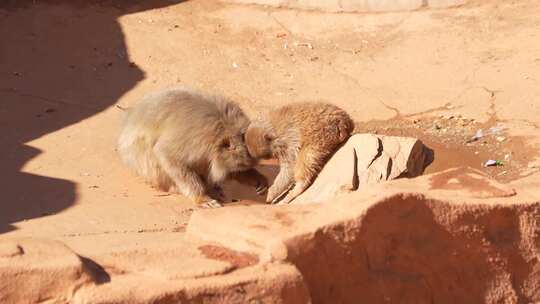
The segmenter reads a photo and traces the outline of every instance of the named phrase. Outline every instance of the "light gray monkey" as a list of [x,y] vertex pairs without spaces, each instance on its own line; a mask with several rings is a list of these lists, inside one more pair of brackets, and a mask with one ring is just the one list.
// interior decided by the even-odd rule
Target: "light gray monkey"
[[205,94],[183,87],[150,94],[132,108],[127,109],[118,143],[118,151],[124,163],[156,188],[165,191],[179,192],[203,207],[222,207],[223,193],[220,186],[227,178],[233,178],[242,183],[256,187],[257,193],[261,194],[266,191],[268,183],[265,177],[253,168],[258,161],[251,157],[244,142],[244,134],[250,122],[240,107],[234,102],[222,97]]

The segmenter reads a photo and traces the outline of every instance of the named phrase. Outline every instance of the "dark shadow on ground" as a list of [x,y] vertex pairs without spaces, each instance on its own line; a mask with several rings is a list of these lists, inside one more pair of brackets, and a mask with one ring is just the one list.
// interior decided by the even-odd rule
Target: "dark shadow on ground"
[[[72,205],[76,199],[76,184],[71,181],[21,172],[21,168],[30,160],[43,152],[28,145],[28,142],[97,114],[113,104],[126,92],[145,77],[144,72],[129,60],[122,30],[117,20],[121,15],[171,5],[180,1],[149,0],[57,1],[39,1],[5,0],[0,2],[0,145],[0,183],[2,191],[0,199],[0,233],[14,229],[12,223],[58,212]],[[61,158],[62,151],[46,151],[52,153],[58,153]]]

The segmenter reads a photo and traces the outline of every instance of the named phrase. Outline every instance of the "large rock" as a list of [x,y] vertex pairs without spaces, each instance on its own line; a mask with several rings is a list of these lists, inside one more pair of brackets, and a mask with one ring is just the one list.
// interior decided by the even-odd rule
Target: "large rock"
[[540,227],[540,191],[530,192],[531,184],[504,185],[493,181],[477,170],[462,168],[411,179],[402,179],[372,185],[363,191],[341,196],[330,204],[271,206],[247,206],[195,212],[187,228],[190,236],[226,245],[233,249],[258,254],[262,263],[289,262],[298,268],[308,286],[313,303],[397,303],[536,303],[540,301],[540,263],[538,259]]
[[0,303],[40,303],[46,301],[53,303],[70,303],[75,291],[85,284],[93,282],[93,275],[78,255],[61,243],[56,241],[32,239],[8,239],[0,241]]
[[[121,304],[125,303],[136,304],[156,303],[163,304],[192,303],[249,303],[272,304],[307,304],[311,303],[308,290],[298,270],[290,264],[274,263],[262,265],[255,265],[221,275],[178,280],[160,280],[148,276],[133,274],[117,275],[110,284],[104,284],[91,288],[87,288],[78,292],[73,302],[75,304]],[[167,263],[167,259],[161,263]]]
[[114,245],[114,236],[90,236],[85,242],[99,242],[107,244],[109,250],[86,248],[75,242],[71,244],[92,257],[81,257],[61,242],[49,240],[23,239],[7,239],[0,241],[0,303],[90,303],[94,304],[135,303],[279,303],[287,304],[310,303],[309,293],[301,274],[293,265],[285,263],[260,263],[257,255],[236,251],[220,245],[186,240],[176,233],[174,242],[162,244],[158,242],[147,243],[136,235],[128,239],[120,238],[116,242],[126,240],[127,244]]
[[[360,191],[343,195],[331,204],[314,204],[278,206],[259,205],[241,206],[194,212],[189,224],[187,238],[181,233],[128,234],[87,236],[85,241],[66,241],[87,257],[81,257],[60,242],[25,239],[4,240],[0,242],[0,303],[13,303],[168,303],[358,303],[359,299],[367,303],[532,303],[540,301],[540,264],[538,260],[540,227],[540,182],[530,178],[513,184],[503,185],[489,179],[479,171],[461,168],[411,179],[400,179],[371,185]],[[107,246],[90,246],[98,242]]]
[[423,145],[420,140],[413,138],[388,136],[369,134],[356,134],[351,137],[344,146],[337,151],[324,167],[313,184],[301,195],[295,199],[292,203],[305,203],[329,201],[338,195],[352,191],[362,190],[368,185],[403,177],[415,177],[421,175],[427,165],[431,161],[432,151]]
[[440,8],[456,6],[466,3],[466,0],[221,0],[226,2],[230,2],[250,4],[256,4],[283,7],[306,9],[315,9],[330,12],[374,12],[397,11],[402,11],[413,10],[426,7],[433,8]]

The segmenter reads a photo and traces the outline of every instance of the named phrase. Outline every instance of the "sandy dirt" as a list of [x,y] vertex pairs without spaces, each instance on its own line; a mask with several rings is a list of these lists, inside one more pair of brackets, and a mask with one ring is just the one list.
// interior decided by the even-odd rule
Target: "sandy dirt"
[[[336,14],[217,3],[213,1],[135,1],[133,5],[123,1],[4,1],[0,5],[0,144],[3,148],[0,163],[3,192],[0,207],[0,237],[23,236],[44,236],[63,241],[76,250],[92,250],[100,246],[125,246],[125,235],[135,234],[142,244],[157,243],[183,231],[194,206],[179,195],[170,195],[154,190],[121,165],[115,150],[122,110],[115,106],[129,107],[147,92],[177,85],[185,85],[228,96],[239,101],[250,116],[263,109],[306,100],[326,100],[345,108],[358,123],[357,131],[418,137],[435,151],[435,159],[427,173],[464,165],[484,170],[497,180],[507,182],[540,171],[540,85],[540,8],[535,1],[485,1],[451,9],[379,14]],[[230,193],[231,198],[257,200],[254,191],[243,189],[241,193]],[[485,169],[481,164],[489,159],[501,160],[505,166]],[[469,141],[480,128],[486,135],[475,141]],[[87,244],[106,234],[108,242]],[[271,163],[263,169],[270,175],[276,173]],[[487,130],[496,126],[500,127],[492,134]]]

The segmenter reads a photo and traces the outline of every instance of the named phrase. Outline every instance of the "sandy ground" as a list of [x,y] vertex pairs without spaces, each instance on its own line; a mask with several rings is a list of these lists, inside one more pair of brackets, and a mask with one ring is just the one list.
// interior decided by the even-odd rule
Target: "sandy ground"
[[[540,8],[535,1],[485,1],[451,9],[379,14],[334,14],[217,3],[205,0],[183,2],[154,0],[128,4],[122,1],[48,1],[44,3],[5,1],[0,4],[0,129],[2,197],[0,207],[0,237],[23,236],[44,236],[62,240],[79,252],[109,246],[131,246],[172,241],[182,232],[194,206],[179,195],[168,195],[152,189],[121,165],[114,149],[122,111],[115,106],[129,107],[147,92],[176,85],[186,85],[235,98],[251,116],[265,108],[306,100],[325,100],[335,103],[350,112],[358,123],[358,131],[417,136],[435,150],[435,160],[428,172],[464,165],[480,168],[504,183],[540,171],[540,85]],[[503,160],[504,167],[482,168],[482,162],[488,159]],[[475,142],[467,142],[480,128],[486,135]],[[500,125],[493,135],[486,129]]]

